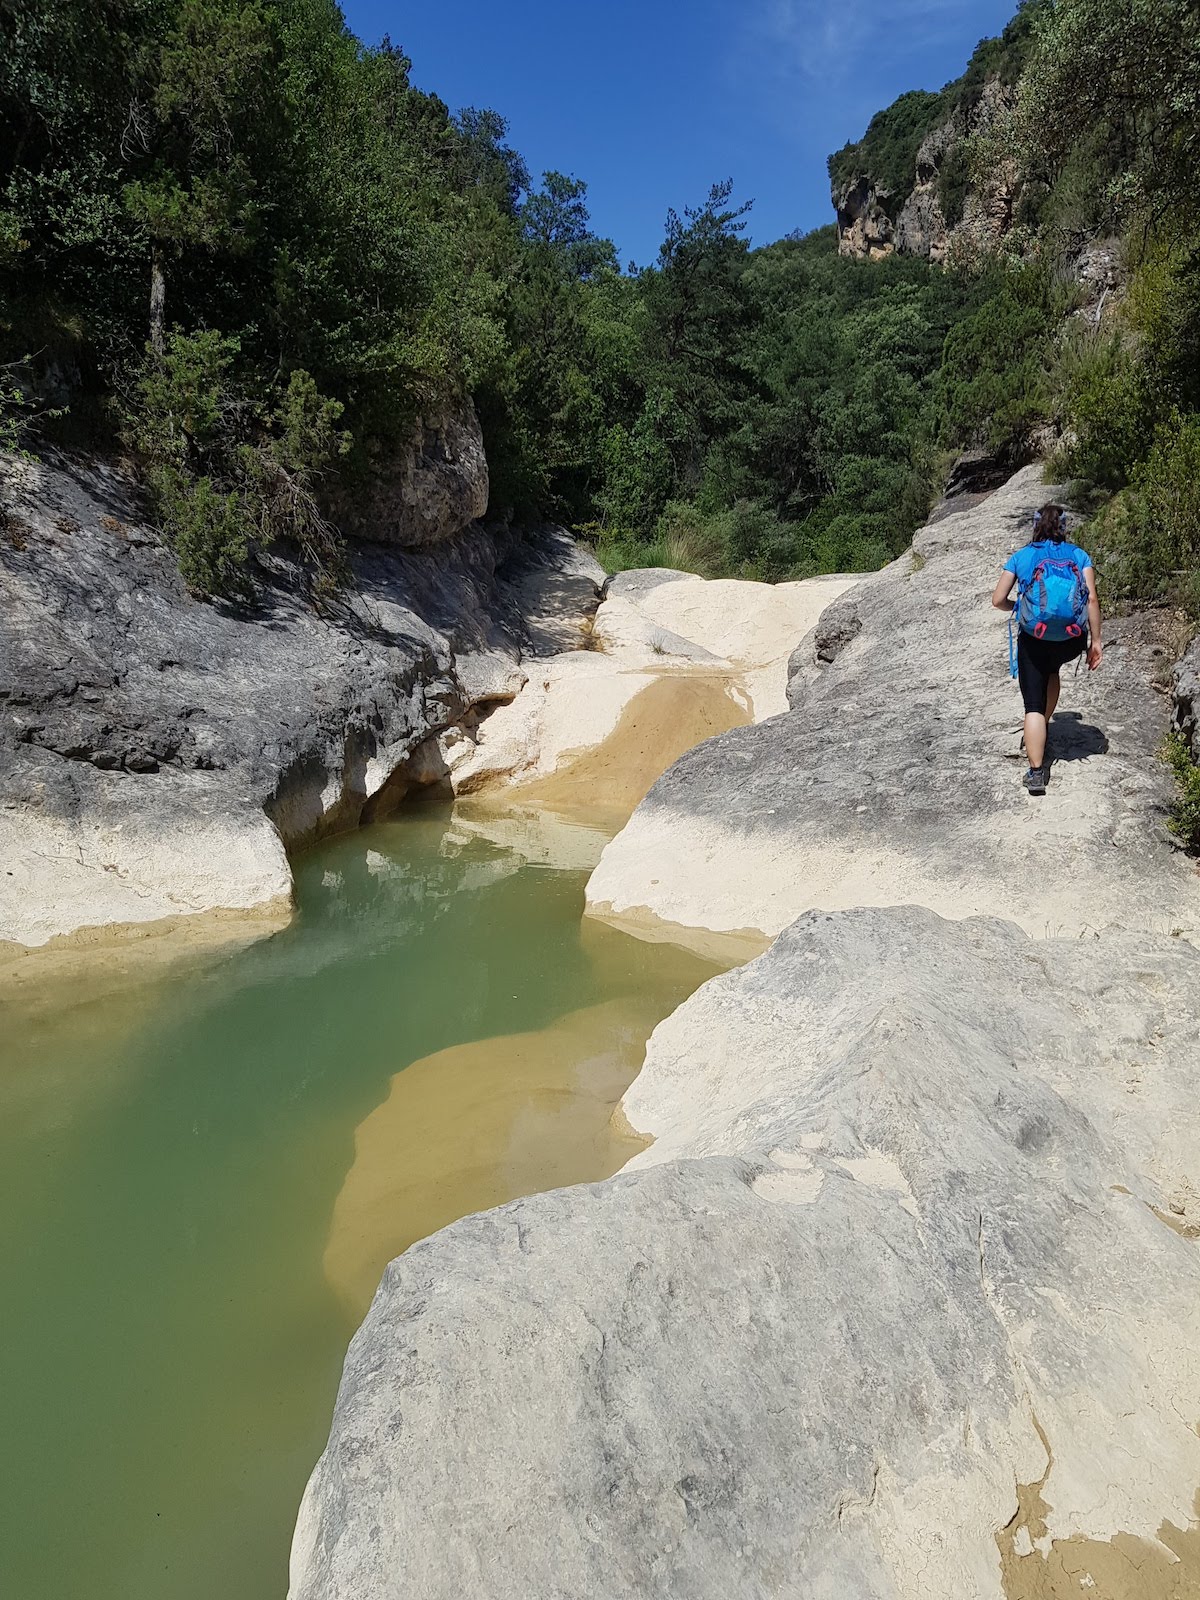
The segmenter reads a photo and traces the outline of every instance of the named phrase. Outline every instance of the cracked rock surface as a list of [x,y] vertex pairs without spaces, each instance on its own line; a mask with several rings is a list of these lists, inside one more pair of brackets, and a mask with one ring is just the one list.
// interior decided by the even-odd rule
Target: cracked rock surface
[[351,548],[351,581],[324,613],[313,606],[300,571],[284,552],[262,557],[251,608],[204,603],[187,593],[168,551],[148,526],[127,479],[98,464],[59,457],[42,464],[0,461],[0,939],[32,946],[79,928],[148,921],[205,910],[285,907],[291,890],[285,849],[355,821],[403,790],[407,757],[431,734],[450,726],[475,706],[512,697],[525,679],[521,661],[559,649],[595,609],[603,573],[566,535],[551,529],[529,541],[471,524],[430,547],[416,552],[362,543]]
[[624,1111],[655,1143],[612,1181],[533,1197],[455,1224],[393,1262],[348,1356],[328,1446],[305,1495],[293,1549],[291,1600],[563,1596],[858,1600],[998,1600],[1003,1594],[1060,1594],[1043,1581],[1054,1562],[1069,1567],[1073,1589],[1114,1599],[1144,1592],[1081,1582],[1115,1549],[1128,1572],[1165,1560],[1179,1597],[1196,1592],[1200,1569],[1186,1535],[1200,1474],[1200,1258],[1191,1231],[1200,1190],[1193,1073],[1200,1054],[1200,955],[1184,941],[1113,932],[1083,940],[1036,940],[994,919],[951,922],[909,906],[802,916],[753,964],[710,982],[656,1030]]

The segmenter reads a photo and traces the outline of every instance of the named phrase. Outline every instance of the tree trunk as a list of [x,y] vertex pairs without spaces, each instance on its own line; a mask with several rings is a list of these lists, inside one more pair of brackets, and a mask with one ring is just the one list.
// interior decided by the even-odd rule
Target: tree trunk
[[161,246],[156,242],[152,247],[149,307],[150,311],[150,343],[156,357],[162,359],[165,348],[165,321],[166,279]]

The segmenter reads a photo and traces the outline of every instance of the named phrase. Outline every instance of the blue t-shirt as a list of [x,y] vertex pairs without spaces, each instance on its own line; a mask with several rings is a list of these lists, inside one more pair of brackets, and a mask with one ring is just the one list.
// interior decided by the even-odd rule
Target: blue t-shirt
[[1091,556],[1080,547],[1068,541],[1039,540],[1029,543],[1009,557],[1004,566],[1004,571],[1015,574],[1021,587],[1026,587],[1030,582],[1035,569],[1042,560],[1073,561],[1079,568],[1081,573],[1093,565]]

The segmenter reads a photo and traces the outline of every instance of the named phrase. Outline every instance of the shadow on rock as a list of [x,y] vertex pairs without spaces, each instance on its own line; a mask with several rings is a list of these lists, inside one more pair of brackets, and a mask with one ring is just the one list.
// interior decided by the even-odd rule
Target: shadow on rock
[[1108,738],[1100,728],[1083,721],[1081,712],[1058,712],[1053,719],[1050,747],[1053,762],[1083,760],[1092,756],[1106,754],[1110,748]]

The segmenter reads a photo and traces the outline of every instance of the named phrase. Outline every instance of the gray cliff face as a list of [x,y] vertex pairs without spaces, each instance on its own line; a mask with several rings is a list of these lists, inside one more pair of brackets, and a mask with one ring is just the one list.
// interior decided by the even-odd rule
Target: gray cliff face
[[[1081,1574],[1119,1529],[1142,1541],[1126,1550],[1149,1572],[1175,1559],[1154,1539],[1164,1520],[1186,1527],[1200,1470],[1200,1358],[1195,1354],[1200,1265],[1192,1240],[1199,1150],[1192,1112],[1200,959],[1186,943],[1131,936],[1040,942],[990,919],[954,925],[910,907],[802,917],[759,961],[708,984],[657,1030],[625,1109],[658,1142],[609,1183],[544,1194],[456,1224],[393,1261],[348,1355],[328,1446],[310,1482],[293,1545],[291,1600],[525,1600],[534,1595],[767,1600],[1001,1600],[1001,1552],[1027,1559],[1031,1596],[1053,1552]],[[1020,1485],[1039,1485],[1049,1527],[1043,1531]]]
[[[44,822],[65,854],[75,855],[72,833],[106,818],[110,833],[185,836],[232,817],[259,831],[266,816],[285,845],[296,845],[331,827],[351,825],[403,791],[404,763],[421,742],[477,707],[513,696],[523,681],[522,658],[548,651],[595,608],[603,572],[554,529],[528,542],[472,524],[444,536],[435,551],[404,551],[368,544],[351,549],[352,579],[327,616],[315,613],[299,570],[286,554],[270,553],[260,560],[257,603],[249,610],[202,603],[187,594],[168,551],[142,520],[131,485],[113,472],[60,459],[48,466],[8,462],[4,485],[5,525],[0,538],[0,825],[12,830]],[[219,863],[212,863],[205,883],[178,889],[179,911],[247,903],[221,897]],[[118,853],[88,863],[114,883],[139,884],[139,863]],[[0,880],[0,936],[21,938],[22,910],[2,904],[21,876]],[[168,914],[151,893],[155,868],[146,867],[147,913]],[[51,879],[23,885],[26,896],[54,893]],[[37,854],[36,840],[13,838],[10,852]]]
[[866,175],[861,175],[835,189],[832,198],[837,216],[838,246],[840,255],[870,259],[881,259],[893,253],[895,229],[888,207],[891,197],[885,189],[877,186]]
[[416,421],[408,449],[391,452],[373,463],[364,489],[335,503],[335,518],[346,532],[359,539],[411,549],[442,544],[485,515],[488,506],[489,476],[482,434],[474,407],[469,399],[437,415]]

